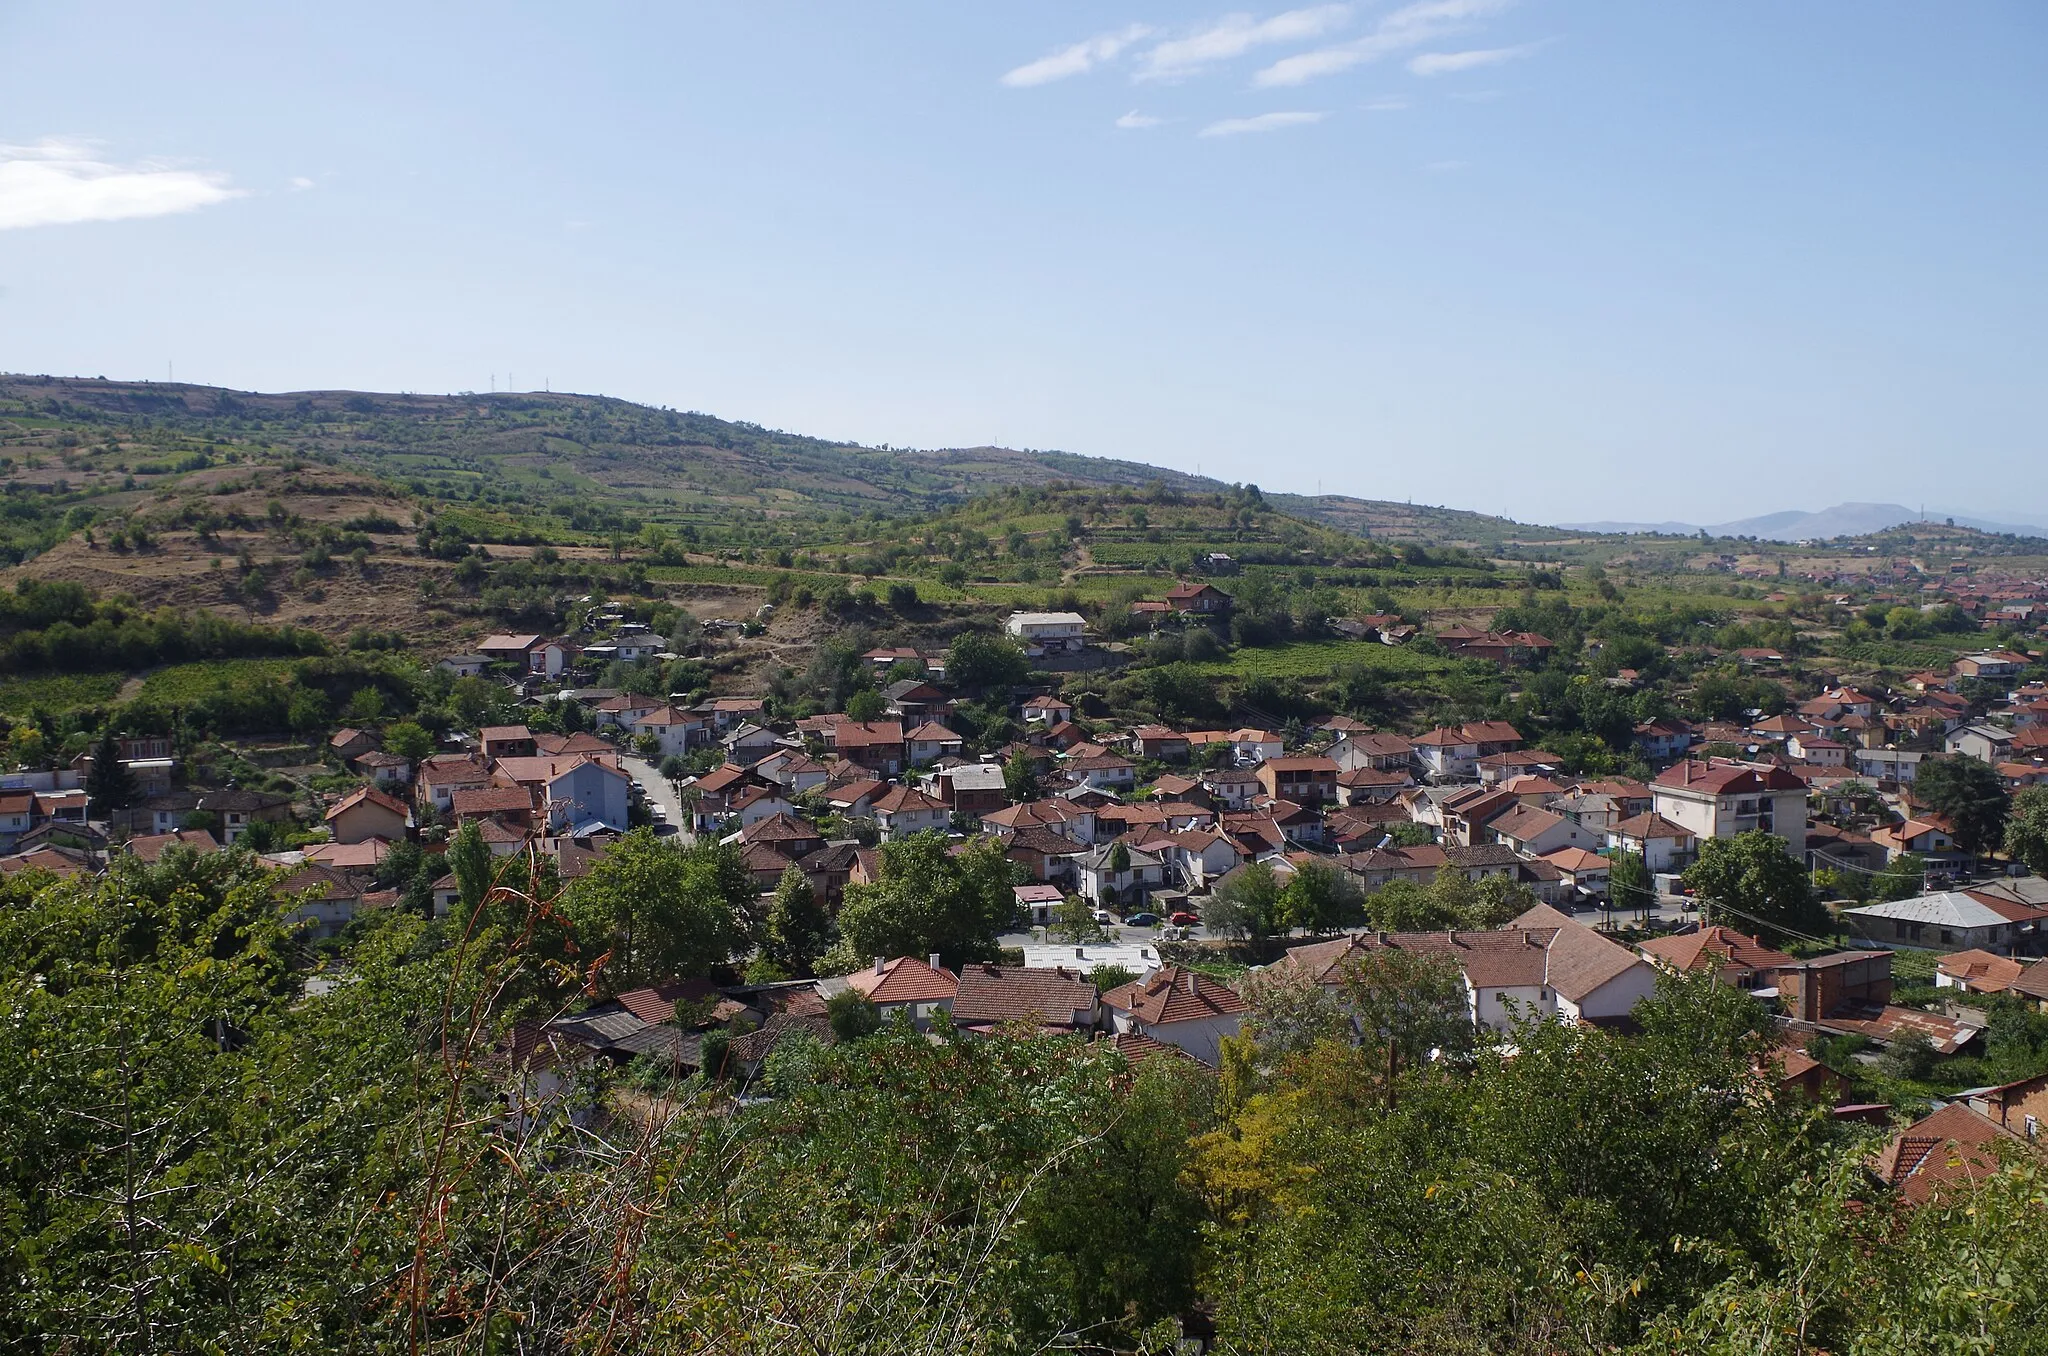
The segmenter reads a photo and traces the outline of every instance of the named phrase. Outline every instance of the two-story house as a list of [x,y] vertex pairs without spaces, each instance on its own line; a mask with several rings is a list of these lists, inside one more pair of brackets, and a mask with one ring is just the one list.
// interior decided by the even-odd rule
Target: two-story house
[[1715,760],[1704,762],[1687,758],[1661,773],[1651,784],[1654,813],[1702,838],[1729,838],[1758,828],[1785,840],[1789,852],[1796,857],[1805,856],[1807,783],[1796,775],[1779,767]]

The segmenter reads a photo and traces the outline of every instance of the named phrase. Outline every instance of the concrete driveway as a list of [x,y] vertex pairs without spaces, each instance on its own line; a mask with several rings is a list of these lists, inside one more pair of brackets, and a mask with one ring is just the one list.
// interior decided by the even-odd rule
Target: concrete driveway
[[648,803],[652,806],[660,806],[666,818],[655,822],[674,826],[678,840],[685,843],[695,841],[688,829],[688,816],[682,802],[675,794],[671,785],[660,776],[657,763],[631,755],[621,757],[620,767],[639,784]]

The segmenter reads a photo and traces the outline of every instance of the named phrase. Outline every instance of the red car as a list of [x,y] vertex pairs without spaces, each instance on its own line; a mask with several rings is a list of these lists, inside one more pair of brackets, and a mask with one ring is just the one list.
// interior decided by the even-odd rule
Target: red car
[[1201,921],[1198,915],[1192,912],[1184,911],[1177,911],[1172,914],[1169,920],[1172,925],[1179,927],[1190,927],[1199,925]]

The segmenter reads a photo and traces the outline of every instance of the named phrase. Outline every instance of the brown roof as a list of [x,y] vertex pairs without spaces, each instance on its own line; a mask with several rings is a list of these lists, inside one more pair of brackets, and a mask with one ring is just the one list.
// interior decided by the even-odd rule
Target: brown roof
[[451,811],[458,817],[468,814],[490,814],[516,812],[529,812],[534,808],[532,794],[528,789],[518,786],[458,790],[452,793],[450,800]]
[[855,972],[847,977],[847,986],[862,993],[878,1005],[937,1001],[952,998],[958,992],[958,979],[943,968],[936,969],[918,957],[900,957],[882,962],[879,972],[872,966]]
[[1763,971],[1796,965],[1792,957],[1765,946],[1757,939],[1719,925],[1713,925],[1689,934],[1658,937],[1642,943],[1638,949],[1652,959],[1662,961],[1678,971],[1686,973],[1709,971],[1716,973],[1732,968]]
[[129,839],[126,845],[129,852],[142,861],[153,864],[159,861],[164,851],[173,846],[186,846],[203,855],[219,851],[221,846],[209,831],[202,829],[189,829],[163,834],[142,836]]
[[1092,981],[1066,968],[1034,969],[975,963],[962,968],[952,1011],[956,1024],[1030,1021],[1039,1025],[1067,1026],[1078,1022],[1089,1024],[1098,999]]
[[944,802],[912,787],[899,785],[891,788],[888,793],[873,802],[873,809],[878,814],[894,814],[910,812],[944,810],[948,807]]
[[1870,1164],[1874,1173],[1909,1203],[1923,1204],[1958,1181],[1978,1181],[1994,1172],[1997,1164],[1993,1145],[2018,1147],[2025,1143],[2016,1134],[1961,1102],[1954,1102],[1905,1128],[1875,1154]]
[[334,804],[326,813],[325,818],[332,819],[360,804],[370,804],[389,811],[404,819],[410,817],[410,809],[405,803],[373,787],[366,786],[357,789]]
[[1660,774],[1652,783],[1655,787],[1694,790],[1717,796],[1769,790],[1805,790],[1806,782],[1782,768],[1759,769],[1745,765],[1716,761],[1704,763],[1686,758]]
[[1940,958],[1937,969],[1943,974],[1966,982],[1971,991],[1982,993],[2005,992],[2028,968],[2019,961],[1979,949],[1972,949],[1948,954]]
[[1656,839],[1679,839],[1697,836],[1693,832],[1657,814],[1647,812],[1623,820],[1611,826],[1609,833],[1639,840]]
[[846,720],[833,727],[833,744],[839,748],[900,744],[905,740],[904,728],[900,722],[859,722]]
[[1203,974],[1169,964],[1146,979],[1120,986],[1102,995],[1103,1004],[1127,1012],[1150,1026],[1242,1013],[1247,1005],[1233,989]]
[[1202,1068],[1208,1068],[1186,1050],[1140,1033],[1133,1032],[1114,1035],[1110,1044],[1133,1065],[1139,1065],[1149,1059],[1162,1056],[1176,1057]]
[[1549,986],[1575,1003],[1643,961],[1633,953],[1548,905],[1538,904],[1513,921],[1510,928],[1533,929],[1555,928],[1557,933],[1549,947]]

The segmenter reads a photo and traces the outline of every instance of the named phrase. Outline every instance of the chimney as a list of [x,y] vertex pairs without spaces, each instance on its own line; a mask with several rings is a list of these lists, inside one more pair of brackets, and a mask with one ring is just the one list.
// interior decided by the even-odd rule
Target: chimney
[[1525,931],[1524,935],[1528,945],[1541,949],[1543,944],[1535,935],[1533,931]]
[[1197,992],[1196,979],[1196,975],[1194,971],[1190,970],[1184,972],[1187,993],[1193,995]]
[[879,976],[885,973],[885,967],[886,963],[884,957],[878,955],[873,958],[873,965],[874,973]]
[[941,968],[941,953],[929,953],[928,958],[928,964],[932,969],[937,970]]

